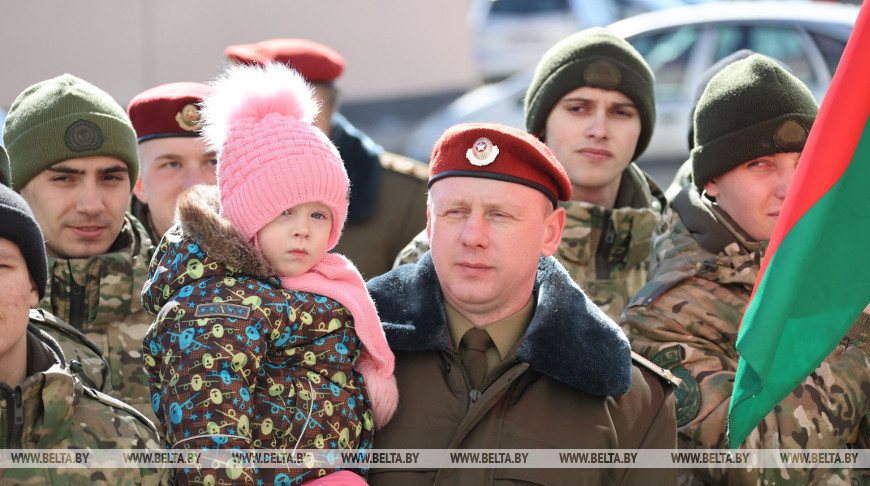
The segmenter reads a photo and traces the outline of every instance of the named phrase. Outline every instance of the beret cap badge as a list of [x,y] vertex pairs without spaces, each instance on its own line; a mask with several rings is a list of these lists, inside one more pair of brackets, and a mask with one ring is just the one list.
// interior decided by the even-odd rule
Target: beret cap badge
[[187,131],[193,131],[201,129],[201,118],[199,110],[196,105],[191,103],[186,105],[176,114],[175,118],[180,128]]
[[491,164],[499,154],[499,147],[495,145],[487,137],[482,137],[477,139],[467,151],[466,153],[466,157],[471,164],[479,167]]

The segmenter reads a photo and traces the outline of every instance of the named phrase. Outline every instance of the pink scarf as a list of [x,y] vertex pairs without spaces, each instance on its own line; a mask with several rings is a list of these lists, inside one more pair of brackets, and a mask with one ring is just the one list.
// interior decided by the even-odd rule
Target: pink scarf
[[281,277],[282,289],[316,293],[333,299],[344,305],[350,312],[354,319],[355,330],[362,344],[362,352],[356,363],[356,367],[363,375],[372,406],[376,428],[380,429],[388,422],[396,410],[398,402],[398,391],[394,374],[394,356],[387,342],[374,304],[367,291],[361,275],[352,262],[342,255],[327,253],[318,263],[307,272],[295,277]]

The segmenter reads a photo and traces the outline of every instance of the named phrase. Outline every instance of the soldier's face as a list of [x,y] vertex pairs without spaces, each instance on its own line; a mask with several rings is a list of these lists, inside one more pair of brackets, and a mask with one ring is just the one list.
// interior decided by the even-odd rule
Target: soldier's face
[[127,166],[119,158],[104,156],[93,156],[62,161],[38,174],[20,192],[32,209],[46,240],[46,251],[51,256],[61,258],[83,258],[106,253],[119,234],[124,221],[124,217],[130,194],[130,184]]
[[641,130],[639,113],[633,102],[621,92],[606,90],[584,86],[569,92],[559,100],[547,118],[544,135],[544,140],[558,160],[564,165],[574,188],[572,198],[611,207],[614,202],[605,199],[615,199],[622,173],[631,162]]
[[208,151],[206,141],[197,137],[170,137],[147,140],[138,144],[141,169],[140,177],[134,189],[134,195],[149,208],[151,223],[156,233],[162,235],[173,225],[176,200],[181,192],[191,186],[198,184],[216,185],[216,171],[217,161],[215,153]]
[[565,221],[564,209],[551,210],[552,206],[548,199],[537,190],[515,183],[480,178],[450,177],[437,182],[431,187],[427,229],[430,240],[433,261],[445,299],[448,303],[478,325],[486,325],[492,322],[483,322],[476,317],[504,314],[500,317],[512,314],[528,302],[532,292],[540,255],[551,256],[557,248]]
[[705,190],[708,195],[716,198],[717,204],[747,233],[755,240],[769,240],[772,234],[799,159],[800,153],[779,153],[752,160],[733,169],[705,184]]
[[[22,367],[26,367],[26,342],[25,337],[30,307],[36,306],[38,299],[38,291],[35,283],[31,277],[24,258],[18,246],[9,240],[0,237],[0,330],[3,334],[0,344],[0,363],[7,364],[18,364]],[[0,374],[5,374],[11,371],[4,367]]]

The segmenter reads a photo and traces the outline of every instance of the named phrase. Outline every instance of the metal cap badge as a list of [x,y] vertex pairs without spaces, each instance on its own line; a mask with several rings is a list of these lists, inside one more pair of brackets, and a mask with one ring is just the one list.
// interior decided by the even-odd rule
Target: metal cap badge
[[187,131],[193,131],[201,128],[201,118],[199,110],[195,104],[187,104],[176,114],[175,119],[178,123],[180,128]]
[[485,137],[481,137],[476,140],[466,153],[466,157],[471,164],[480,167],[491,164],[499,154],[499,150],[498,146],[494,145],[491,140]]

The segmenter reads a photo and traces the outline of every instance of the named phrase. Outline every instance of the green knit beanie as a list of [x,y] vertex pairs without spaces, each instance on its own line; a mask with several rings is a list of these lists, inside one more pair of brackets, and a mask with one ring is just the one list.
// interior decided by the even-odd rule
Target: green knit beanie
[[776,153],[801,152],[818,111],[818,104],[809,89],[798,79],[774,61],[760,54],[755,54],[727,66],[711,79],[698,102],[694,118],[695,147],[691,153],[694,183],[701,189],[709,181],[748,161]]
[[636,160],[648,146],[655,122],[654,75],[645,60],[628,42],[603,28],[597,27],[577,32],[554,45],[544,54],[537,67],[533,80],[526,93],[525,100],[525,123],[527,131],[539,137],[543,134],[548,116],[556,104],[564,95],[577,88],[585,86],[620,92],[632,100],[639,113],[641,124],[641,131],[632,160]]
[[0,145],[0,184],[7,186],[10,186],[10,173],[8,156],[5,149]]
[[109,94],[89,83],[68,73],[36,84],[23,91],[12,104],[4,124],[3,137],[10,160],[11,186],[18,192],[39,173],[59,162],[70,159],[97,156],[113,156],[125,162],[129,170],[131,190],[137,179],[139,168],[136,134],[123,108]]

